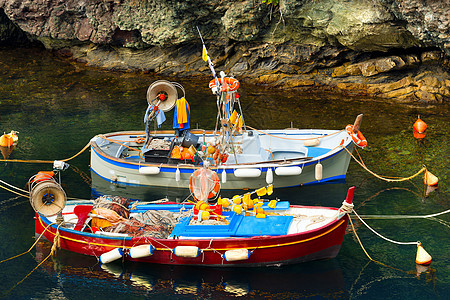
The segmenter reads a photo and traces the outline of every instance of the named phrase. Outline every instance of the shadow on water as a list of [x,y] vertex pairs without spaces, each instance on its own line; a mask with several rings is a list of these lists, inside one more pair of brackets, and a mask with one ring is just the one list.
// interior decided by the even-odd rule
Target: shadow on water
[[[116,262],[100,265],[96,258],[70,253],[60,249],[57,256],[45,262],[43,268],[52,281],[58,281],[58,288],[61,294],[69,298],[87,289],[106,287],[110,290],[114,290],[120,295],[129,294],[135,296],[157,297],[158,295],[169,294],[176,298],[190,297],[201,298],[266,297],[273,299],[293,299],[314,297],[335,298],[347,298],[344,277],[337,261],[332,259],[282,267],[250,268],[213,268],[142,264],[130,262]],[[36,261],[41,262],[50,252],[50,243],[41,241],[36,248]],[[73,286],[80,280],[84,282],[89,281],[89,285],[79,284],[74,292]]]

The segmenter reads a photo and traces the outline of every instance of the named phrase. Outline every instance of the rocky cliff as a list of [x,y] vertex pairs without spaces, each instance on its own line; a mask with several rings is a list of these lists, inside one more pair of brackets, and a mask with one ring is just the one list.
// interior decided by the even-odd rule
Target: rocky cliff
[[164,75],[186,76],[209,75],[209,69],[201,57],[201,44],[197,29],[201,31],[216,69],[225,71],[241,79],[277,87],[312,91],[325,90],[351,95],[364,95],[399,101],[420,101],[442,102],[450,99],[450,78],[448,74],[450,49],[450,2],[445,0],[279,0],[278,4],[267,5],[260,0],[130,0],[49,0],[45,1],[27,0],[0,0],[0,41],[9,42],[12,36],[22,40],[38,41],[46,47],[90,66],[114,70],[152,72]]

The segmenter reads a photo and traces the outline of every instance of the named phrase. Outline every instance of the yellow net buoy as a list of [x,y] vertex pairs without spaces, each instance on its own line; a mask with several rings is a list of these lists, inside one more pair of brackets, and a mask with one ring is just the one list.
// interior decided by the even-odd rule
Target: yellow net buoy
[[273,192],[273,184],[269,184],[271,185],[267,186],[266,191],[268,193],[266,194],[270,196]]
[[241,214],[242,213],[242,209],[243,209],[241,205],[235,205],[232,210],[237,214]]
[[244,209],[248,210],[253,208],[254,207],[254,203],[252,199],[251,200],[251,195],[250,193],[246,193],[242,198],[242,201]]
[[259,196],[263,196],[267,194],[267,190],[266,187],[262,187],[262,188],[256,190],[256,194]]
[[277,203],[277,201],[275,200],[270,200],[268,206],[269,207],[273,209],[276,207]]
[[232,199],[233,203],[237,205],[237,204],[241,204],[241,197],[238,195],[234,195]]
[[422,246],[422,244],[420,243],[418,243],[417,247],[416,262],[417,264],[422,265],[429,265],[431,262],[432,258]]

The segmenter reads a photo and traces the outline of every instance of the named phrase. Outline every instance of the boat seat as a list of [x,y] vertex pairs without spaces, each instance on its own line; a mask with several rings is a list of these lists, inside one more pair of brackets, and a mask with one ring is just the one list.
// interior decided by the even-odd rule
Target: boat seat
[[306,147],[308,150],[308,155],[314,158],[325,154],[327,153],[332,149],[317,147]]
[[93,205],[77,205],[76,207],[75,205],[73,212],[78,218],[77,224],[75,226],[74,230],[81,231],[83,228],[88,218],[89,213],[92,211],[93,207]]

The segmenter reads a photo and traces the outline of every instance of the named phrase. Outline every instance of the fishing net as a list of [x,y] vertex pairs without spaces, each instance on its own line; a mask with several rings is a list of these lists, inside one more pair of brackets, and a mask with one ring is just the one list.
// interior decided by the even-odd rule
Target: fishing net
[[220,184],[218,176],[215,172],[209,169],[204,168],[200,168],[195,171],[191,176],[190,181],[190,189],[196,199],[203,201],[207,201],[210,197],[211,198],[215,197],[218,193],[220,189]]

